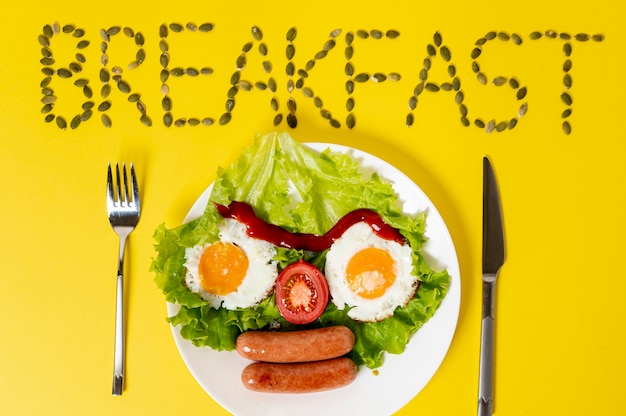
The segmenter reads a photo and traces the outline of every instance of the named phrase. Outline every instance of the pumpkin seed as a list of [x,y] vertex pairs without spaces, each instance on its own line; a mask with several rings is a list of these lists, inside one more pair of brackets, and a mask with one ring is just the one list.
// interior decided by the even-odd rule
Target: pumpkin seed
[[44,95],[41,101],[44,104],[53,104],[56,102],[57,98],[55,95]]
[[173,31],[174,32],[182,32],[184,29],[182,25],[178,23],[172,23],[170,24],[169,25],[169,29]]
[[349,60],[353,57],[353,53],[354,51],[352,46],[346,46],[344,54],[346,59]]
[[446,62],[450,61],[451,57],[451,53],[448,47],[446,46],[442,46],[439,51],[440,51],[441,56]]
[[262,40],[263,36],[263,34],[261,30],[256,26],[254,26],[251,28],[251,32],[254,39],[258,41]]
[[600,42],[604,40],[604,38],[605,38],[603,34],[595,34],[591,36],[592,40],[597,41],[595,42]]
[[431,69],[432,63],[431,59],[427,57],[427,58],[424,59],[423,64],[424,69],[429,70]]
[[487,84],[487,78],[485,74],[481,72],[477,74],[477,79],[480,84],[485,85]]
[[520,35],[514,33],[514,34],[511,35],[511,38],[514,44],[519,45],[520,45],[524,42],[523,41]]
[[461,117],[460,120],[463,126],[468,127],[470,125],[470,121],[469,120],[467,117]]
[[44,104],[46,105],[42,106],[41,113],[45,113],[44,114],[48,113],[52,110],[54,106],[51,104]]
[[287,123],[290,128],[296,128],[297,124],[297,119],[295,114],[293,113],[289,113],[287,116]]
[[559,38],[562,40],[569,40],[571,39],[571,35],[567,33],[561,32],[563,33],[559,33]]
[[93,96],[93,92],[91,88],[87,85],[86,84],[83,88],[83,94],[84,94],[86,98],[90,98]]
[[349,112],[353,110],[354,108],[354,99],[351,97],[347,99],[346,104],[346,110]]
[[85,110],[80,116],[81,121],[86,122],[84,121],[88,121],[92,116],[94,111],[90,110]]
[[564,62],[563,67],[563,71],[565,72],[569,72],[571,70],[572,66],[572,61],[569,59],[568,59]]
[[442,38],[441,34],[437,31],[434,35],[433,37],[434,43],[436,47],[440,47],[442,43]]
[[506,77],[502,76],[498,76],[492,80],[493,85],[497,86],[501,86],[507,83],[508,79]]
[[418,98],[416,96],[412,96],[409,100],[408,104],[408,108],[411,110],[414,110],[417,106],[418,102]]
[[471,58],[474,59],[478,58],[480,55],[482,51],[483,50],[479,47],[477,47],[473,49],[471,53]]
[[95,103],[92,101],[85,101],[81,106],[82,109],[86,111],[90,110],[94,107]]
[[227,93],[227,97],[229,98],[233,98],[234,97],[238,94],[239,90],[238,86],[236,85],[230,87]]
[[268,87],[271,92],[276,92],[277,87],[276,82],[274,78],[269,78],[268,83]]
[[52,79],[52,77],[48,77],[50,76],[46,77],[40,82],[40,87],[44,88],[48,86],[50,83]]
[[180,118],[174,121],[174,126],[177,127],[184,127],[187,123],[187,122],[186,118]]
[[508,125],[509,130],[513,129],[517,124],[518,123],[518,119],[514,118],[513,117],[510,121],[509,119],[509,127]]
[[578,41],[585,42],[589,40],[590,40],[590,36],[587,34],[583,33],[579,33],[574,36],[574,38]]
[[331,112],[325,109],[321,109],[320,112],[320,116],[321,114],[322,118],[329,120],[333,117],[332,116]]
[[375,73],[372,77],[372,81],[377,82],[382,82],[386,80],[387,79],[386,75],[385,75],[381,73]]
[[286,36],[286,40],[289,42],[293,42],[295,39],[297,35],[297,31],[296,27],[291,27],[287,32]]
[[342,30],[343,29],[333,29],[329,35],[330,38],[335,38],[339,36],[341,34]]
[[295,54],[295,48],[293,44],[288,44],[286,48],[286,56],[288,60],[294,59],[293,58]]
[[527,93],[527,87],[523,87],[519,89],[516,94],[517,99],[519,100],[524,99]]
[[354,69],[353,65],[349,62],[345,64],[345,74],[348,76],[352,76],[354,73]]
[[53,68],[47,67],[45,67],[41,69],[41,72],[48,77],[54,75],[55,71]]
[[67,127],[67,123],[65,119],[61,116],[57,116],[56,119],[56,123],[58,127],[62,130],[65,130]]
[[565,74],[563,79],[563,83],[565,87],[565,88],[570,89],[572,86],[572,79],[570,75],[569,74]]
[[263,61],[262,65],[265,72],[270,73],[271,73],[272,69],[272,63],[269,61]]
[[90,42],[87,40],[82,40],[76,45],[77,49],[84,49],[89,46]]
[[366,73],[360,73],[356,75],[354,79],[357,82],[367,82],[370,78],[370,74]]
[[220,125],[225,125],[229,123],[231,121],[232,117],[232,116],[230,112],[226,112],[220,117],[219,122]]
[[208,67],[204,67],[200,69],[200,74],[207,76],[213,74],[214,71],[213,68]]
[[468,110],[466,105],[464,104],[460,104],[459,107],[459,111],[462,117],[467,117],[468,113]]
[[528,109],[528,105],[527,103],[523,103],[518,110],[518,117],[521,118],[526,115]]
[[347,80],[345,84],[345,88],[348,93],[348,94],[352,94],[354,90],[354,82],[351,80]]
[[130,85],[125,81],[121,80],[117,82],[117,86],[120,91],[124,93],[130,93],[131,89]]
[[116,35],[117,34],[121,31],[121,27],[119,26],[113,26],[106,30],[107,35],[112,36]]
[[59,77],[64,78],[69,78],[73,76],[72,72],[69,70],[65,68],[59,68],[56,72]]
[[441,90],[447,91],[451,91],[453,90],[453,86],[452,84],[448,82],[445,82],[440,85]]
[[291,112],[295,112],[296,110],[296,101],[292,98],[290,97],[287,101],[287,109]]
[[162,107],[165,112],[170,112],[172,109],[172,102],[170,97],[169,96],[165,96],[162,100]]
[[375,39],[380,39],[383,37],[383,33],[379,30],[378,30],[375,29],[370,31],[370,36]]
[[101,87],[100,95],[102,98],[106,98],[110,95],[111,89],[111,87],[109,83],[105,84]]
[[125,35],[130,38],[134,38],[135,34],[133,29],[129,27],[124,27],[123,30],[122,30]]
[[163,119],[164,124],[166,127],[170,127],[172,125],[173,121],[173,117],[172,117],[171,113],[167,112],[169,113],[164,114]]
[[506,121],[502,121],[496,124],[495,131],[497,132],[501,132],[507,129],[508,127],[508,122]]
[[214,119],[209,117],[207,117],[202,119],[202,124],[205,126],[209,126],[213,124],[214,124]]
[[390,39],[395,39],[399,37],[400,35],[399,31],[395,30],[392,29],[385,32],[385,36]]
[[568,118],[572,113],[572,109],[570,108],[568,108],[562,112],[561,117],[564,118]]
[[42,65],[49,66],[53,65],[55,62],[56,61],[52,58],[43,58],[39,60]]
[[316,96],[313,101],[315,107],[318,108],[322,108],[323,106],[323,100],[321,98]]
[[484,38],[479,38],[475,43],[476,46],[480,46],[484,45],[487,41],[487,39],[483,37]]
[[428,82],[430,83],[426,83],[424,88],[428,91],[431,92],[438,92],[440,89],[439,85],[435,84],[436,83]]
[[460,91],[455,94],[455,101],[457,105],[460,105],[464,100],[464,93],[461,91]]
[[249,81],[243,80],[239,82],[237,86],[242,90],[245,91],[251,91],[253,87],[252,88],[252,84]]
[[108,55],[106,54],[102,54],[100,60],[102,65],[105,66],[108,64]]
[[448,68],[448,74],[450,77],[454,77],[456,74],[456,67],[453,65],[449,65]]
[[196,24],[192,22],[188,22],[185,27],[186,27],[186,29],[193,32],[197,31],[197,26]]
[[323,50],[328,52],[329,51],[333,49],[336,45],[336,43],[334,39],[329,39],[331,40],[326,41],[323,46]]
[[355,127],[356,123],[355,117],[353,113],[349,113],[347,117],[346,118],[346,126],[350,129],[351,129]]
[[569,43],[565,43],[563,46],[563,51],[565,56],[568,57],[571,55],[572,51],[572,45]]
[[292,92],[295,86],[293,79],[288,79],[286,85],[287,83],[287,90],[290,94]]
[[479,73],[480,71],[480,65],[475,61],[473,61],[471,65],[472,67],[472,71],[475,73]]
[[539,39],[543,36],[541,32],[537,31],[534,31],[529,35],[530,39],[534,40],[538,40]]
[[312,88],[306,87],[302,89],[302,91],[303,95],[308,98],[312,98],[314,95]]
[[414,94],[415,96],[419,96],[423,91],[424,87],[424,82],[421,82],[416,86],[414,90]]
[[455,91],[459,91],[461,87],[461,83],[460,78],[456,77],[453,80],[452,84],[453,88]]
[[351,45],[353,41],[354,37],[354,33],[352,32],[347,32],[345,36],[345,41],[347,45]]
[[369,37],[369,33],[367,31],[363,30],[357,30],[356,32],[356,36],[362,39],[367,39]]
[[197,118],[189,118],[188,121],[188,125],[192,126],[196,126],[200,124],[200,120]]
[[265,56],[267,55],[268,51],[267,45],[264,43],[260,43],[258,47],[258,48],[260,55]]
[[482,129],[485,128],[485,122],[480,119],[476,119],[475,118],[474,123],[477,127]]
[[198,28],[199,31],[204,33],[212,31],[214,28],[214,24],[212,23],[202,23]]
[[549,38],[554,39],[557,37],[557,33],[553,30],[546,30],[544,33],[545,36]]
[[41,50],[42,56],[45,58],[52,58],[53,55],[51,50],[49,48],[45,47],[44,46]]
[[247,61],[246,55],[244,54],[240,54],[242,55],[239,55],[236,61],[236,68],[239,70],[243,69],[246,65]]
[[100,35],[103,40],[108,43],[110,41],[110,37],[107,33],[105,29],[100,29]]
[[295,72],[295,64],[294,66],[293,62],[289,62],[286,66],[286,67],[285,71],[287,76],[293,76]]
[[76,53],[75,58],[76,56],[77,61],[81,63],[85,63],[86,61],[86,57],[81,53]]
[[413,113],[409,113],[406,117],[405,122],[406,127],[411,127],[414,123],[414,117]]
[[70,122],[70,125],[71,129],[75,129],[80,125],[81,121],[81,114],[74,116]]
[[278,114],[274,117],[273,121],[273,125],[275,126],[278,126],[282,121],[283,116],[282,114]]
[[562,124],[563,131],[566,135],[570,135],[572,130],[570,123],[568,121],[564,121]]
[[47,88],[43,88],[41,92],[42,92],[42,95],[52,95],[54,94],[54,90],[53,92],[52,88],[49,88],[45,87]]
[[144,62],[146,56],[145,54],[145,50],[142,48],[141,48],[137,51],[136,56],[136,60],[138,64],[140,64]]
[[320,59],[324,59],[327,55],[328,52],[326,50],[322,50],[318,52],[317,52],[315,56],[315,59],[320,60]]
[[54,34],[59,34],[60,32],[60,26],[58,22],[54,22],[52,25],[52,29]]
[[504,32],[499,32],[497,36],[498,38],[499,39],[503,41],[509,41],[510,39],[510,35],[508,33]]
[[341,126],[340,122],[338,120],[334,119],[330,119],[329,122],[332,127],[336,128],[340,128]]
[[434,45],[430,44],[428,44],[426,48],[427,54],[432,57],[436,56],[436,49]]
[[159,28],[159,34],[160,38],[164,39],[165,38],[168,36],[168,32],[169,32],[168,28],[165,24],[161,24]]
[[142,114],[140,118],[140,122],[146,126],[150,127],[151,125],[152,127],[152,121],[150,117],[146,114]]
[[563,103],[569,106],[572,105],[573,101],[572,97],[567,92],[563,92],[561,95],[561,99]]
[[249,52],[252,48],[253,44],[252,42],[246,42],[242,48],[242,52],[245,53]]
[[110,118],[107,114],[102,114],[101,116],[101,120],[103,124],[106,128],[110,128],[112,126],[112,122]]
[[189,67],[185,69],[185,74],[188,76],[195,77],[199,75],[200,73],[201,72],[197,69],[192,67]]
[[518,80],[514,78],[510,78],[509,81],[509,86],[513,89],[518,89],[519,87],[519,82]]
[[235,102],[234,98],[228,98],[225,104],[225,107],[226,111],[230,113],[234,108],[235,106]]
[[47,24],[43,26],[43,35],[48,38],[54,37],[53,36],[54,34],[52,28],[49,24]]
[[420,70],[419,77],[420,81],[426,81],[428,78],[428,71],[424,68]]
[[170,73],[167,69],[164,69],[160,71],[160,79],[162,83],[166,82],[169,77]]
[[300,77],[301,77],[302,81],[303,83],[304,81],[304,79],[308,78],[309,75],[308,72],[302,69],[299,69],[297,72]]
[[108,101],[104,101],[97,107],[98,111],[103,112],[104,112],[110,109],[111,107],[111,102],[107,100]]
[[495,120],[491,120],[487,123],[486,128],[486,132],[489,133],[493,132],[495,129]]
[[392,72],[388,74],[388,79],[393,82],[399,81],[401,79],[401,75],[399,73],[395,72]]

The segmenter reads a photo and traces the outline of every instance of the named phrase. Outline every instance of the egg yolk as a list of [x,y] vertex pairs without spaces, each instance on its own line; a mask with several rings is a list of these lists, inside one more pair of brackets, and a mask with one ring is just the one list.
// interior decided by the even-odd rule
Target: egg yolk
[[373,247],[369,247],[358,252],[351,258],[346,267],[346,280],[350,289],[355,293],[360,296],[367,299],[374,299],[382,296],[385,292],[394,282],[396,278],[394,260],[388,252],[382,249]]
[[226,295],[237,290],[245,277],[248,267],[249,261],[244,251],[240,248],[232,243],[216,242],[205,249],[201,256],[198,268],[200,283],[204,290],[215,295]]

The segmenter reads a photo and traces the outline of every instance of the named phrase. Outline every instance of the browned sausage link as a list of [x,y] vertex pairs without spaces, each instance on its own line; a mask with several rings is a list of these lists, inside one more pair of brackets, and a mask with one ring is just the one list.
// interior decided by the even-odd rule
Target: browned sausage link
[[242,373],[242,382],[247,389],[260,392],[285,393],[300,393],[315,392],[333,389],[348,385],[356,378],[357,370],[356,366],[352,360],[346,357],[340,357],[327,360],[302,363],[276,363],[256,362],[245,367]]
[[334,326],[322,328],[285,332],[251,331],[241,334],[236,341],[236,350],[242,357],[257,361],[272,362],[280,363],[317,361],[341,356],[350,352],[354,345],[354,335],[350,329],[344,326]]

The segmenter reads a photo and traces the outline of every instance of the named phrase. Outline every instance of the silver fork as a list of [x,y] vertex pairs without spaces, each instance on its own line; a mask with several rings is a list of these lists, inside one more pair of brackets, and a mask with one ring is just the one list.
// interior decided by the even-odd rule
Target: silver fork
[[129,185],[126,164],[122,164],[123,176],[123,185],[121,181],[119,166],[116,162],[115,168],[116,180],[114,185],[111,166],[109,162],[107,178],[107,208],[109,220],[113,229],[118,235],[120,240],[117,279],[116,308],[115,337],[114,370],[112,394],[118,396],[122,394],[124,377],[125,359],[125,342],[124,293],[123,289],[124,277],[124,256],[126,239],[136,226],[140,216],[140,201],[137,181],[133,164],[130,164],[130,175],[132,194],[129,194]]

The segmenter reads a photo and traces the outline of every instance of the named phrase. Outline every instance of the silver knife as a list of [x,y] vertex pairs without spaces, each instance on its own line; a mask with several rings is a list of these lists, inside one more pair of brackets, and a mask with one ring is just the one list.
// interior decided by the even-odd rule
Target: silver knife
[[505,257],[503,226],[499,192],[492,166],[488,158],[484,156],[483,163],[483,213],[482,282],[483,290],[480,358],[478,416],[490,416],[493,412],[493,366],[494,332],[495,284],[500,269],[504,263]]

